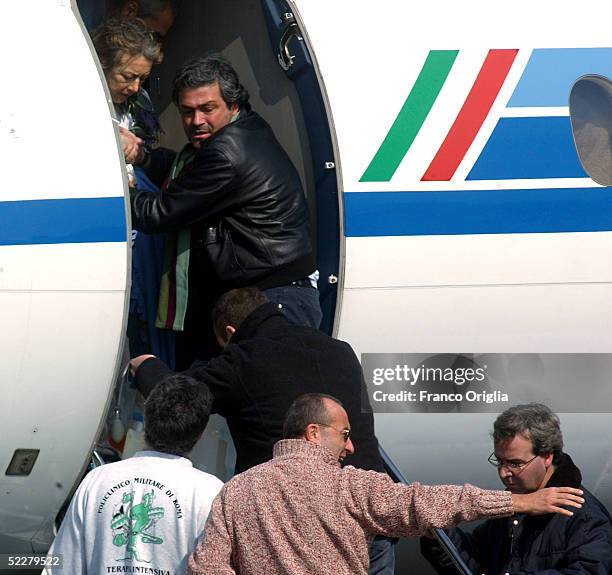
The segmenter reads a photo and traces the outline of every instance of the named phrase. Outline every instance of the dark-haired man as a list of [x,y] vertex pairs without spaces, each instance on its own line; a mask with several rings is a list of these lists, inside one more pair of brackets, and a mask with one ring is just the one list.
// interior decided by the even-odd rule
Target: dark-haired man
[[[470,535],[457,528],[449,534],[474,573],[574,574],[604,575],[612,572],[612,524],[610,516],[602,504],[581,485],[581,473],[569,456],[563,452],[563,440],[558,417],[543,404],[525,404],[509,408],[495,419],[493,431],[494,450],[488,461],[497,468],[500,479],[510,493],[517,494],[535,493],[547,487],[564,485],[583,489],[585,502],[571,517],[550,514],[539,517],[527,517],[520,515],[504,519],[492,519],[479,526]],[[454,575],[455,569],[433,540],[425,538],[421,540],[422,551],[439,573]]]
[[[148,233],[171,231],[176,234],[167,254],[168,268],[162,286],[157,325],[183,334],[180,345],[182,353],[177,359],[178,368],[185,368],[197,357],[207,359],[214,354],[215,341],[210,328],[210,314],[213,303],[222,293],[236,287],[256,285],[280,305],[291,321],[318,327],[321,317],[318,294],[308,277],[316,270],[310,239],[309,214],[298,173],[266,122],[250,108],[248,94],[231,65],[219,56],[208,56],[190,60],[179,69],[174,80],[173,98],[178,107],[189,143],[178,155],[170,171],[170,183],[160,194],[131,191],[132,222],[135,228]],[[144,166],[155,181],[156,166]]]
[[[356,455],[347,459],[347,463],[360,468],[385,471],[379,454],[372,412],[362,412],[362,398],[366,392],[362,371],[357,357],[348,343],[332,338],[311,327],[291,324],[275,304],[271,303],[259,289],[252,287],[234,289],[220,297],[213,310],[213,329],[224,352],[207,363],[195,363],[186,373],[207,385],[214,396],[213,410],[226,418],[237,451],[236,474],[272,458],[274,444],[283,437],[283,423],[288,409],[296,397],[308,392],[325,392],[338,397],[344,404],[354,424],[353,440],[358,448]],[[135,385],[146,398],[161,379],[172,373],[163,362],[151,355],[144,355],[133,359],[131,365],[135,375]]]
[[130,566],[130,572],[184,573],[188,555],[194,548],[210,509],[211,502],[222,486],[220,480],[193,467],[187,456],[201,436],[208,421],[212,400],[210,392],[204,384],[182,375],[174,375],[163,380],[148,397],[145,406],[145,440],[151,450],[137,452],[133,457],[94,469],[84,479],[75,494],[49,553],[63,556],[63,573],[91,575],[125,571],[126,566]]
[[228,482],[215,499],[205,530],[204,544],[199,544],[189,561],[190,574],[291,575],[365,575],[368,570],[368,543],[375,534],[406,537],[422,534],[433,528],[486,517],[505,517],[517,512],[572,514],[561,505],[580,506],[580,489],[554,488],[523,495],[500,491],[485,491],[472,486],[433,486],[396,484],[385,474],[340,466],[338,462],[353,450],[350,436],[352,429],[345,410],[335,398],[320,393],[298,397],[288,411],[285,426],[285,438],[274,446],[274,459],[238,475]]

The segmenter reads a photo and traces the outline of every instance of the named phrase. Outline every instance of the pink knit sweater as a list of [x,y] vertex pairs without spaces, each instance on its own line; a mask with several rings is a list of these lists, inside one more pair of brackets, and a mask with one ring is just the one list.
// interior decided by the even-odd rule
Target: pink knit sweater
[[511,494],[504,491],[487,491],[471,486],[426,486],[415,483],[409,485],[397,484],[384,474],[349,467],[341,468],[328,450],[300,439],[279,441],[275,446],[274,459],[238,475],[226,484],[214,501],[205,529],[204,540],[199,543],[189,562],[189,574],[224,575],[238,573],[242,575],[366,575],[368,568],[368,545],[375,533],[390,536],[414,536],[423,534],[433,527],[448,527],[458,522],[512,515]]

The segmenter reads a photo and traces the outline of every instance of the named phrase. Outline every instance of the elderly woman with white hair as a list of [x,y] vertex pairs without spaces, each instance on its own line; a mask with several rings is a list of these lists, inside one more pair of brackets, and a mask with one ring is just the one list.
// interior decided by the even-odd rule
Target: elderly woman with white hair
[[130,164],[139,164],[143,162],[152,144],[156,142],[159,131],[159,123],[149,96],[142,87],[142,83],[149,75],[152,65],[161,61],[161,46],[154,32],[148,28],[143,20],[134,19],[110,19],[92,32],[92,40],[102,66],[120,127],[120,135],[126,162]]

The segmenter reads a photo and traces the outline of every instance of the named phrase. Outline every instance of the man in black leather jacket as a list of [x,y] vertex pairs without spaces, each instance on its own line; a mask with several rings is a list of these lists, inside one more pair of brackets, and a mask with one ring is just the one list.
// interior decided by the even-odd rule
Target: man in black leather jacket
[[[201,326],[209,327],[212,304],[220,294],[232,288],[253,285],[265,291],[270,299],[280,304],[290,321],[318,326],[321,318],[317,289],[312,286],[308,276],[316,269],[310,239],[309,214],[298,173],[266,122],[249,107],[248,95],[230,64],[218,56],[207,56],[188,61],[175,75],[173,97],[179,109],[189,142],[173,162],[167,187],[158,194],[131,190],[132,223],[135,228],[147,233],[176,232],[166,255],[167,272],[160,302],[158,326],[185,332],[196,348],[189,360],[212,355],[210,333],[205,344]],[[160,166],[148,166],[150,172],[164,173]],[[186,358],[178,365],[191,363]]]
[[[558,417],[545,406],[540,404],[517,405],[503,412],[495,421],[493,434],[495,450],[488,460],[497,467],[500,478],[510,492],[527,493],[546,487],[570,486],[583,489],[584,504],[581,509],[572,509],[573,516],[556,515],[530,516],[516,515],[508,518],[487,520],[470,533],[457,529],[450,530],[449,535],[473,573],[531,575],[573,574],[606,575],[612,572],[612,521],[605,507],[581,485],[581,473],[568,455],[562,452],[563,443]],[[437,543],[427,538],[421,538],[421,551],[440,574],[454,575],[456,571]]]

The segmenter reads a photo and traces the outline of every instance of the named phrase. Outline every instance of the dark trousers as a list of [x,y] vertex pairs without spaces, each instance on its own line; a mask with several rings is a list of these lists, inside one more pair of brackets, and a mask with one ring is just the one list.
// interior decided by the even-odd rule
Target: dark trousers
[[262,291],[268,300],[279,305],[289,322],[298,325],[308,325],[318,330],[322,318],[322,314],[319,302],[319,292],[316,288],[294,285],[287,285],[267,289]]
[[370,545],[369,552],[370,563],[368,573],[368,575],[394,575],[395,571],[395,546],[397,539],[386,537],[381,535],[377,535]]
[[[186,318],[184,332],[176,332],[176,370],[180,371],[188,369],[193,362],[197,360],[207,361],[221,352],[212,328],[212,306],[221,293],[218,289],[213,297],[203,297],[191,299]],[[319,292],[316,288],[293,285],[287,285],[262,290],[264,295],[273,303],[277,303],[289,321],[297,325],[308,325],[318,329],[322,318],[322,314],[319,302]],[[201,293],[195,284],[190,283],[190,293]]]

